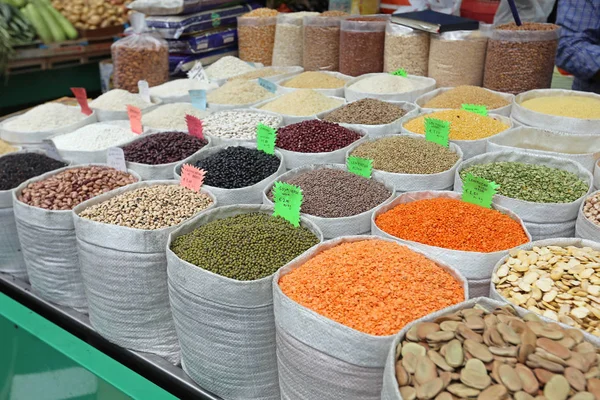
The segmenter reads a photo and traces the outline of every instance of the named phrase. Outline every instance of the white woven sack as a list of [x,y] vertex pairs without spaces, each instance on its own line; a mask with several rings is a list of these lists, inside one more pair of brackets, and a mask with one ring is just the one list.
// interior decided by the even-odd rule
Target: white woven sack
[[600,138],[598,135],[576,134],[568,134],[529,127],[518,127],[500,133],[490,138],[487,144],[487,152],[504,151],[517,151],[563,158],[578,162],[591,172],[593,172],[595,163],[600,157]]
[[[287,125],[308,120],[317,119],[322,119],[323,116],[337,109],[346,104],[346,100],[342,97],[328,96],[328,97],[344,102],[338,106],[332,108],[313,115],[301,116],[283,114],[279,114],[283,117],[283,125]],[[269,111],[267,110],[263,110],[260,108],[282,96],[278,96],[267,100],[253,106],[252,109],[254,110]]]
[[[103,122],[121,120],[129,120],[128,112],[125,106],[124,108],[126,109],[119,111],[102,109],[93,107],[90,103],[90,108],[94,111],[97,116],[97,122]],[[147,113],[153,110],[163,103],[161,99],[155,96],[151,96],[151,101],[152,105],[148,107],[141,109],[142,115]]]
[[[206,139],[210,138],[211,146],[230,145],[232,146],[241,144],[242,143],[247,143],[251,144],[256,143],[256,137],[248,139],[228,138],[220,136],[213,135],[207,132],[207,125],[204,125],[204,135]],[[230,112],[241,112],[263,114],[273,117],[277,118],[277,123],[273,126],[271,125],[272,128],[276,129],[283,125],[283,117],[278,114],[266,111],[258,110],[227,110]],[[234,122],[228,122],[226,127],[228,126],[233,128]],[[203,124],[206,124],[206,121],[203,121]],[[220,126],[224,127],[222,124]]]
[[[89,306],[90,323],[99,334],[111,342],[131,350],[156,354],[175,364],[179,361],[179,349],[168,298],[166,244],[170,233],[182,225],[155,230],[144,230],[96,222],[79,216],[82,211],[126,192],[157,185],[179,185],[174,180],[141,182],[111,191],[80,204],[72,210],[76,236],[76,248],[78,252],[82,275]],[[202,189],[215,203],[210,207],[216,207],[216,200],[211,193]]]
[[433,90],[436,88],[436,83],[435,79],[414,75],[408,75],[406,79],[413,81],[417,85],[417,89],[410,91],[400,93],[382,94],[356,91],[350,87],[359,81],[373,76],[384,75],[390,75],[387,73],[371,73],[362,75],[351,80],[345,85],[345,96],[347,101],[350,102],[366,98],[373,98],[385,101],[404,101],[414,103],[420,96]]
[[[431,100],[441,94],[456,88],[450,87],[443,87],[424,94],[417,98],[415,102],[418,107],[420,107],[423,112],[439,111],[439,108],[425,108],[424,105]],[[482,89],[499,96],[509,102],[509,104],[505,106],[493,109],[489,109],[488,112],[497,115],[505,116],[510,117],[512,106],[515,96],[511,94],[507,93],[499,92],[483,88]]]
[[[282,86],[287,82],[296,76],[301,74],[299,73],[291,76],[274,80],[278,88],[278,93],[289,93],[299,89],[300,88],[294,88]],[[343,85],[342,87],[334,89],[312,89],[326,96],[333,96],[343,98],[345,95],[345,90]],[[339,72],[329,71],[317,71],[324,74],[330,75],[336,78],[346,81],[350,81],[354,77],[347,75],[343,74]]]
[[[432,174],[410,174],[394,173],[373,169],[372,174],[373,178],[392,184],[398,194],[404,192],[427,190],[452,190],[454,183],[454,176],[458,167],[463,160],[463,153],[459,146],[453,143],[449,143],[449,149],[460,156],[457,162],[449,169],[443,172]],[[347,159],[352,153],[361,143],[353,144],[346,154]],[[369,138],[365,141],[370,142],[386,137],[396,136],[398,135],[386,135],[375,139]],[[425,140],[423,137],[421,140]]]
[[550,115],[530,110],[520,105],[525,101],[534,98],[552,96],[567,96],[588,97],[593,99],[600,100],[600,95],[592,93],[578,91],[559,89],[540,89],[533,90],[517,95],[511,113],[511,117],[524,125],[545,129],[576,134],[600,134],[600,120],[596,119],[584,119]]
[[367,134],[365,131],[353,128],[347,128],[360,134],[362,138],[345,147],[329,152],[305,153],[287,150],[277,147],[277,149],[284,157],[286,168],[288,171],[294,169],[313,164],[323,164],[327,163],[336,164],[345,164],[346,160],[346,154],[352,146],[362,143],[367,139]]
[[[14,212],[17,228],[28,275],[33,291],[46,300],[62,306],[69,307],[83,313],[87,313],[87,302],[82,280],[78,256],[72,210],[48,210],[26,204],[18,200],[21,193],[29,184],[49,178],[63,171],[74,168],[74,166],[63,167],[31,179],[23,183],[12,192]],[[139,180],[139,176],[131,171],[127,171]],[[88,166],[93,164],[77,165],[77,167]]]
[[[451,140],[449,141],[456,144],[462,149],[464,161],[486,152],[487,142],[492,136],[486,138],[474,140]],[[405,128],[406,124],[413,119],[423,115],[442,110],[441,108],[433,111],[423,111],[418,115],[412,118],[404,120],[402,126],[402,133],[405,133],[422,137],[424,136],[411,131]],[[497,120],[509,126],[507,130],[513,128],[513,122],[510,118],[498,115],[488,114],[488,116]]]
[[[589,247],[595,250],[600,250],[600,244],[597,242],[579,238],[554,238],[536,241],[534,241],[518,247],[515,249],[530,250],[534,247],[553,246],[558,246],[563,247],[567,246],[584,247]],[[515,305],[510,302],[497,291],[493,282],[490,285],[490,298],[493,300],[498,301],[504,304],[509,304],[513,306],[520,315],[530,313],[527,309]],[[596,346],[600,346],[600,338],[587,332],[583,329],[582,332],[587,340],[591,342]],[[561,322],[556,321],[539,314],[537,314],[542,320],[550,322],[557,323],[565,328],[574,328]],[[508,257],[503,257],[496,265],[493,271],[494,274],[502,264],[503,265]]]
[[[496,193],[493,203],[509,209],[523,219],[524,222],[534,241],[554,237],[572,237],[575,233],[575,224],[578,212],[585,195],[570,203],[537,203],[510,198]],[[526,152],[512,152],[504,151],[483,154],[463,162],[456,171],[454,187],[455,192],[462,192],[462,180],[459,175],[461,171],[473,165],[497,162],[518,162],[542,165],[567,171],[575,174],[589,186],[588,195],[592,190],[592,174],[579,163],[566,159],[544,155],[539,155]]]
[[[302,212],[302,216],[314,223],[322,231],[324,239],[329,239],[341,236],[369,234],[371,227],[371,217],[375,208],[356,215],[346,217],[334,218],[329,218],[314,216]],[[291,179],[306,172],[321,169],[337,169],[347,171],[345,164],[314,164],[300,167],[287,172],[278,177],[276,181],[286,182]],[[383,184],[391,193],[389,198],[381,204],[385,204],[395,198],[395,191],[392,185],[383,180],[373,177],[373,179]],[[263,192],[263,204],[273,206],[273,202],[269,199],[268,195],[274,186],[274,182],[266,187]]]
[[[275,328],[273,310],[273,294],[272,289],[273,275],[253,281],[239,281],[218,275],[182,260],[169,249],[174,238],[184,235],[209,222],[246,213],[258,212],[272,214],[274,208],[260,205],[237,205],[217,208],[194,218],[170,234],[167,249],[169,294],[175,325],[181,347],[182,366],[186,373],[202,387],[226,399],[279,399],[279,390],[275,349]],[[305,218],[301,217],[301,225],[309,229],[322,241],[322,236],[318,228]]]
[[[355,330],[325,317],[293,301],[282,292],[278,283],[281,277],[299,267],[318,254],[343,243],[367,240],[388,240],[373,236],[348,236],[327,241],[309,250],[279,270],[275,275],[273,281],[273,292],[275,319],[277,338],[277,359],[279,370],[279,380],[282,400],[331,400],[350,399],[373,400],[380,399],[383,371],[389,348],[395,336],[375,336]],[[469,293],[465,278],[457,270],[407,245],[413,251],[421,253],[447,271],[463,284],[466,299]]]
[[[600,225],[595,224],[589,219],[585,216],[584,211],[585,201],[583,201],[580,206],[576,222],[575,231],[575,237],[594,241],[600,243]],[[600,194],[600,191],[596,191],[587,196],[586,195],[586,199],[594,196]]]
[[97,112],[91,112],[93,113],[82,120],[76,123],[55,129],[44,131],[20,132],[10,130],[5,128],[9,121],[19,118],[21,116],[17,116],[7,119],[0,124],[0,139],[1,139],[12,144],[38,144],[51,137],[59,134],[70,133],[86,125],[97,122]]
[[[284,158],[277,149],[273,154],[281,160],[278,170],[273,174],[259,182],[250,186],[234,189],[219,188],[207,185],[202,186],[216,196],[220,206],[239,204],[262,204],[262,193],[265,187],[272,183],[278,176],[285,172],[285,165]],[[179,181],[181,177],[180,175],[182,166],[187,163],[193,165],[199,160],[209,157],[230,146],[226,145],[221,145],[210,148],[193,156],[182,162],[178,163],[174,170],[175,179]],[[247,143],[241,143],[236,146],[239,146],[256,149],[256,145]]]
[[[160,96],[152,93],[156,91],[154,89],[158,86],[156,86],[149,89],[151,95],[161,100],[162,104],[183,103],[191,103],[191,98],[188,90],[188,93],[181,95]],[[211,87],[203,89],[208,91],[213,90],[220,86],[216,83],[210,83]],[[204,90],[202,89],[194,89],[190,88],[190,90]],[[198,86],[201,87],[203,86]]]
[[[387,233],[378,227],[375,219],[380,215],[392,209],[398,205],[425,199],[442,198],[461,199],[462,195],[454,192],[446,191],[423,191],[419,192],[411,192],[402,194],[392,201],[377,208],[372,216],[371,234],[407,244],[423,252],[439,259],[458,270],[469,282],[469,292],[486,294],[486,290],[482,289],[480,281],[484,280],[488,282],[491,278],[491,271],[498,260],[508,254],[509,249],[487,253],[455,250],[433,246],[399,238]],[[492,208],[508,216],[519,223],[530,241],[531,237],[522,220],[512,211],[493,203]]]
[[600,190],[600,166],[596,163],[593,170],[593,186],[594,190]]
[[[196,152],[184,159],[176,162],[155,165],[145,164],[134,162],[126,162],[127,168],[139,174],[142,180],[169,180],[173,179],[173,170],[178,163],[185,162],[195,155],[210,148],[211,144],[211,137],[205,137],[208,143],[206,145]],[[142,138],[136,138],[118,147],[124,147],[141,139]],[[161,132],[151,133],[156,134]]]
[[[419,111],[419,107],[412,103],[401,101],[385,101],[388,103],[398,106],[407,112],[406,114],[400,118],[388,124],[367,125],[363,124],[359,124],[337,123],[342,126],[351,129],[360,129],[365,131],[369,136],[371,138],[400,133],[404,121],[418,115]],[[319,119],[325,120],[326,115]]]

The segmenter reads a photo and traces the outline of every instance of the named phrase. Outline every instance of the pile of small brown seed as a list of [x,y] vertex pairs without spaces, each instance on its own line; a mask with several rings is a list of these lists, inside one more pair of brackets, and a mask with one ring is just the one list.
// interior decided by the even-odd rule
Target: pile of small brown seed
[[530,251],[515,249],[511,250],[507,259],[492,276],[492,280],[498,292],[510,302],[537,314],[574,327],[583,329],[600,337],[600,252],[588,247],[575,247],[545,246],[535,247]]
[[213,201],[209,196],[203,193],[198,193],[178,185],[155,185],[126,192],[87,209],[80,213],[81,217],[98,222],[145,230],[155,230],[174,226],[188,219],[212,205]]
[[594,195],[587,198],[585,202],[583,211],[586,218],[595,224],[600,226],[600,192]]
[[366,98],[348,104],[341,107],[326,115],[323,119],[329,122],[370,125],[389,124],[404,116],[407,112],[399,106],[376,99]]
[[556,324],[542,322],[535,314],[529,314],[521,319],[510,306],[498,308],[490,313],[479,305],[439,317],[432,322],[422,322],[414,325],[407,331],[405,339],[398,345],[396,352],[396,377],[403,400],[425,399],[450,400],[455,398],[485,400],[513,399],[518,400],[538,399],[551,400],[592,400],[600,398],[600,367],[595,346],[585,341],[583,333],[577,329],[564,329]]
[[136,178],[132,175],[109,167],[98,166],[72,168],[61,172],[46,179],[29,184],[18,197],[20,201],[32,206],[50,210],[70,210],[82,202],[114,189],[137,182]]

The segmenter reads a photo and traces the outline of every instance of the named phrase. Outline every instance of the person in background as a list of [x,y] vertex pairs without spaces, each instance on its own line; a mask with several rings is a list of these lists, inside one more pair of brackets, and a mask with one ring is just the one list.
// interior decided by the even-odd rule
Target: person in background
[[576,90],[600,93],[600,0],[559,0],[557,14],[557,24],[561,26],[561,36],[559,42],[556,60],[556,66],[570,73],[575,77],[572,89]]

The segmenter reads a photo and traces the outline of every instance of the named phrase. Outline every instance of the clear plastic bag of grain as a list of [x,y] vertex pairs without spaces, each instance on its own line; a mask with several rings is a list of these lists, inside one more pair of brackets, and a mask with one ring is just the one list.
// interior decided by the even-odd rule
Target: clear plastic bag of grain
[[278,11],[266,8],[258,8],[237,18],[238,28],[238,36],[239,58],[244,61],[249,62],[260,63],[266,66],[270,66],[272,61],[273,49],[275,40],[276,26]]
[[430,40],[429,33],[417,30],[390,22],[388,22],[386,26],[384,56],[384,72],[393,72],[401,68],[411,75],[427,76],[428,71]]
[[463,85],[481,86],[483,82],[483,76],[487,44],[487,38],[481,30],[474,31],[457,31],[431,35],[429,53],[428,76],[435,79],[438,87],[451,87]]
[[295,13],[282,13],[277,16],[277,21],[275,39],[273,51],[272,66],[303,66],[303,17],[319,15],[315,12],[297,12]]
[[333,15],[331,16],[323,14],[315,16],[304,17],[303,54],[304,71],[339,71],[340,37],[340,27],[342,18],[344,13],[340,12],[337,16]]
[[511,23],[498,26],[491,32],[485,66],[485,74],[483,84],[485,88],[513,94],[518,94],[529,90],[550,88],[552,79],[555,58],[560,32],[560,27],[554,24],[525,22],[521,26]]
[[384,45],[385,39],[385,30],[386,24],[390,19],[390,15],[386,15],[381,14],[360,17],[356,17],[345,19],[341,21],[340,41],[340,65],[339,72],[352,76],[357,76],[369,73],[383,72]]
[[138,82],[145,79],[151,87],[166,83],[169,77],[169,54],[167,42],[159,36],[150,32],[146,24],[144,14],[134,13],[131,17],[131,22],[134,33],[115,42],[111,47],[113,66],[113,80],[114,88],[123,89],[133,93],[138,93]]

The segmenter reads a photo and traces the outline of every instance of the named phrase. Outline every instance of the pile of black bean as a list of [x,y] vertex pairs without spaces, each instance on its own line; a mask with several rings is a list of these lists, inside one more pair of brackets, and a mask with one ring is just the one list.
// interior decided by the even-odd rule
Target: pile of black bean
[[192,136],[182,132],[161,132],[161,133],[145,136],[127,145],[122,147],[124,152],[126,161],[150,165],[155,165],[166,164],[180,161],[190,156],[204,147],[208,142],[205,140]]
[[[391,191],[383,184],[373,179],[368,179],[352,173],[342,170],[327,168],[323,168],[306,172],[286,180],[286,182],[300,187],[303,192],[303,201],[301,207],[301,212],[315,216],[327,218],[336,218],[352,216],[371,210],[384,202],[391,196]],[[268,196],[273,201],[273,194],[272,189]]]
[[197,167],[206,171],[204,184],[218,188],[233,189],[245,187],[253,185],[263,180],[273,174],[278,170],[281,161],[277,156],[267,154],[264,152],[256,149],[239,146],[232,146],[221,150],[214,154],[196,162]]
[[44,155],[37,153],[21,153],[17,154],[10,154],[0,158],[0,190],[8,190],[16,188],[22,183],[32,178],[54,170],[62,168],[67,166],[67,164]]

